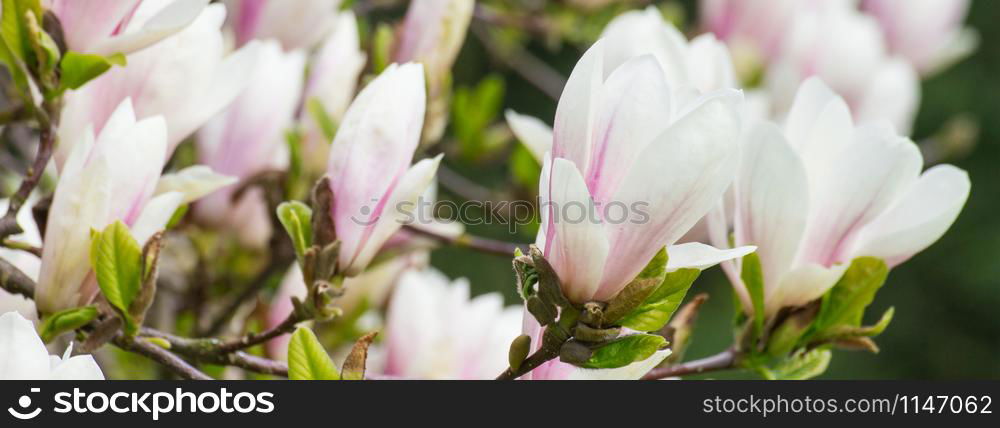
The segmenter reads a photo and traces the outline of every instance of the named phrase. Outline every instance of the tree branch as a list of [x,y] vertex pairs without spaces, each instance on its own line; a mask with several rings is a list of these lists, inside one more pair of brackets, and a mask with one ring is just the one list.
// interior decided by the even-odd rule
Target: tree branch
[[728,369],[735,368],[739,358],[739,353],[731,349],[727,350],[715,355],[681,364],[655,368],[642,377],[642,380],[654,380],[672,377],[703,373]]
[[171,344],[170,351],[188,357],[194,360],[207,363],[239,367],[251,371],[259,373],[284,376],[288,376],[288,368],[286,363],[267,359],[251,355],[241,351],[226,351],[222,349],[220,342],[216,339],[200,339],[186,338],[163,332],[151,328],[143,327],[140,331],[140,336],[158,338],[166,341]]
[[558,353],[555,351],[547,350],[543,347],[523,361],[516,371],[509,367],[505,371],[498,376],[495,380],[514,380],[533,370],[543,364],[557,357]]
[[411,225],[406,225],[404,228],[419,235],[427,237],[441,243],[458,247],[471,249],[488,254],[498,255],[504,257],[512,257],[516,249],[521,247],[516,244],[502,241],[479,237],[467,234],[463,234],[456,237],[447,236],[435,233],[434,231],[422,229]]
[[26,176],[16,192],[10,199],[6,214],[0,220],[0,240],[23,231],[16,219],[18,213],[40,181],[52,156],[55,144],[55,130],[47,114],[39,109],[37,116],[41,128],[39,145],[35,160],[28,170]]
[[142,355],[166,367],[179,376],[184,379],[191,380],[212,380],[212,378],[192,366],[184,360],[167,350],[147,341],[139,340],[126,336],[122,332],[118,332],[112,342],[118,347],[124,350]]
[[19,269],[0,257],[0,287],[13,294],[19,294],[30,299],[34,299],[35,287],[35,282]]

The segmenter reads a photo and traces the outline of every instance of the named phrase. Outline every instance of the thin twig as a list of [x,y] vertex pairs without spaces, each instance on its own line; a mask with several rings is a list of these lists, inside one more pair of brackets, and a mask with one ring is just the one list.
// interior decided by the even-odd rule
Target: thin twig
[[249,301],[257,296],[269,283],[271,277],[280,273],[290,265],[291,261],[280,258],[275,254],[272,259],[262,272],[259,273],[241,293],[231,300],[219,311],[219,315],[215,318],[201,336],[211,336],[219,334],[232,319],[241,307]]
[[39,257],[43,256],[42,255],[42,249],[26,243],[14,240],[8,239],[4,239],[0,244],[0,246],[12,249],[29,253]]
[[463,199],[470,201],[492,201],[499,198],[495,198],[493,191],[465,177],[442,164],[438,166],[437,176],[439,185],[446,190]]
[[288,368],[286,363],[271,360],[251,355],[241,351],[226,352],[221,348],[221,344],[217,339],[191,338],[186,338],[163,332],[151,328],[143,327],[140,331],[141,336],[158,338],[170,342],[172,352],[185,356],[194,360],[207,363],[239,367],[251,371],[264,374],[287,376]]
[[454,237],[442,235],[430,230],[419,228],[412,225],[405,225],[405,229],[415,233],[432,239],[441,243],[463,248],[475,250],[486,254],[490,254],[505,257],[512,257],[516,249],[527,250],[518,244],[465,234]]
[[712,356],[676,365],[655,368],[642,377],[642,380],[654,380],[672,377],[703,373],[728,369],[735,368],[739,358],[739,354],[735,351],[731,349],[727,350]]
[[473,25],[470,29],[488,51],[502,62],[552,99],[558,100],[565,85],[566,78],[543,61],[532,55],[522,47],[518,46],[508,47],[503,46],[489,33],[489,29],[481,26]]
[[252,347],[269,341],[280,336],[293,332],[298,324],[306,320],[300,318],[297,312],[293,311],[282,323],[274,327],[259,334],[248,334],[240,338],[221,343],[217,348],[219,352],[226,353],[231,353]]
[[186,361],[169,351],[147,341],[130,338],[119,331],[113,340],[113,343],[120,348],[127,351],[142,355],[168,368],[183,379],[194,380],[212,380],[212,378],[192,366]]
[[0,240],[12,235],[23,232],[16,219],[18,213],[42,178],[44,171],[52,156],[55,143],[55,131],[50,123],[46,114],[39,113],[39,121],[42,126],[39,145],[35,160],[29,169],[26,176],[16,192],[10,199],[6,214],[0,220]]
[[19,294],[27,298],[34,298],[35,290],[35,282],[28,276],[15,266],[0,257],[0,288],[1,288],[13,294]]
[[505,371],[498,376],[495,380],[514,380],[533,370],[543,364],[557,357],[559,355],[554,351],[548,351],[544,349],[540,349],[523,361],[517,370],[508,367]]

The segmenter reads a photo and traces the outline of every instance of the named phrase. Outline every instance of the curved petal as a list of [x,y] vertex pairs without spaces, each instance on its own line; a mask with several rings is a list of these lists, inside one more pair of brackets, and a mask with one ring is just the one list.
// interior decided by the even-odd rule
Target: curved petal
[[677,244],[667,248],[668,257],[667,272],[673,272],[680,269],[696,269],[703,270],[729,260],[738,259],[757,250],[756,246],[746,246],[729,249],[719,249],[712,246],[696,242]]
[[791,148],[775,125],[764,122],[756,125],[746,133],[741,153],[742,157],[734,192],[736,199],[735,209],[734,234],[736,245],[757,245],[765,283],[774,286],[784,273],[792,267],[806,226],[809,204],[808,175],[798,154]]
[[[160,41],[182,30],[194,21],[209,2],[209,0],[177,0],[167,5],[143,25],[141,29],[105,39],[96,44],[90,52],[103,55],[109,55],[117,53],[122,53],[126,54],[143,49]],[[76,1],[73,3],[89,3]]]
[[611,298],[636,276],[661,247],[674,243],[715,206],[731,183],[739,160],[738,138],[740,124],[739,115],[741,95],[737,92],[727,90],[714,95],[680,119],[644,150],[615,196],[614,201],[628,207],[633,215],[629,220],[608,226],[611,244],[609,253],[613,255],[606,266],[597,298]]
[[155,195],[160,195],[171,192],[181,192],[184,196],[182,204],[190,203],[214,192],[219,189],[237,183],[237,178],[217,173],[207,166],[203,165],[194,165],[175,173],[163,175],[157,183]]
[[48,378],[49,372],[49,356],[43,343],[37,334],[32,323],[14,311],[0,315],[0,380],[43,380]]
[[766,316],[774,315],[782,307],[800,306],[822,297],[828,290],[834,286],[849,266],[849,262],[835,265],[828,268],[817,264],[808,264],[800,266],[786,273],[779,281],[776,286],[766,291],[764,300]]
[[545,154],[551,150],[553,142],[553,131],[547,124],[535,117],[519,114],[512,110],[508,109],[505,113],[506,120],[513,133],[530,152],[540,164],[543,162]]
[[653,140],[668,128],[671,111],[670,88],[664,79],[662,70],[654,56],[644,55],[629,60],[613,71],[606,81],[602,90],[593,128],[590,161],[585,170],[583,165],[578,165],[584,174],[587,185],[596,202],[606,203],[615,192],[629,172],[636,159]]
[[[374,213],[375,223],[373,227],[366,229],[366,234],[362,236],[361,245],[356,254],[346,253],[342,247],[340,260],[348,276],[353,276],[362,272],[382,247],[385,242],[413,216],[413,210],[417,205],[420,197],[432,183],[443,154],[431,159],[425,159],[417,163],[406,172],[395,185],[390,194],[385,195],[384,210]],[[338,234],[340,229],[338,224]]]
[[91,355],[80,355],[61,361],[57,366],[53,367],[49,380],[105,380],[103,373]]
[[595,206],[581,175],[578,169],[569,160],[557,158],[552,162],[552,170],[550,200],[551,204],[549,224],[552,229],[551,237],[544,251],[545,256],[560,278],[564,294],[574,303],[586,303],[594,298],[609,254],[609,244],[605,227],[591,207]]
[[920,102],[920,79],[916,71],[910,64],[898,58],[894,58],[884,62],[870,79],[857,103],[856,110],[856,117],[863,121],[882,120],[891,122],[899,131],[903,135],[909,135]]
[[184,199],[184,194],[179,192],[170,192],[152,198],[145,206],[135,222],[131,226],[131,231],[136,240],[142,245],[155,233],[164,229],[171,218]]
[[963,207],[969,195],[971,185],[967,172],[950,165],[938,165],[926,171],[901,199],[884,213],[869,224],[860,232],[851,257],[870,256],[883,258],[889,266],[898,265],[929,246],[942,236],[953,223]]
[[592,127],[597,111],[604,71],[602,41],[598,40],[594,45],[585,52],[574,68],[564,88],[556,110],[553,129],[553,157],[568,159],[580,168],[584,168],[589,164],[592,136]]

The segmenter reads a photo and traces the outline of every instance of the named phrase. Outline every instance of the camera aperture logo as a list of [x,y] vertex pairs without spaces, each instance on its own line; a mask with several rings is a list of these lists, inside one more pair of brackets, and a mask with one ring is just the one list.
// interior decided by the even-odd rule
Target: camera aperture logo
[[[187,392],[177,387],[174,392],[88,392],[75,387],[72,392],[61,391],[54,394],[53,399],[55,406],[51,411],[60,414],[102,414],[108,412],[120,414],[148,414],[155,421],[168,414],[203,414],[228,413],[248,414],[252,413],[265,414],[275,411],[274,393],[268,392],[241,392],[235,393],[222,388],[217,392]],[[30,420],[40,415],[44,409],[40,407],[32,409],[32,398],[28,395],[23,395],[18,399],[17,406],[8,408],[8,412],[14,417],[21,420]],[[32,393],[40,392],[40,388],[31,388]]]

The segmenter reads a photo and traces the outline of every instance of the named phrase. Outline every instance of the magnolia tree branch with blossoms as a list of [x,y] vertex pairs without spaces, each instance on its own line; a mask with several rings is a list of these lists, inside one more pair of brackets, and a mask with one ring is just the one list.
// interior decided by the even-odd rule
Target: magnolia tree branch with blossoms
[[[1,179],[16,183],[0,205],[0,379],[88,379],[148,377],[195,379],[658,379],[741,368],[767,379],[807,379],[824,373],[836,348],[877,352],[875,337],[889,327],[895,309],[875,315],[866,310],[893,269],[943,237],[965,206],[971,187],[967,172],[945,163],[927,167],[920,148],[908,136],[919,99],[919,80],[967,56],[976,46],[976,33],[961,27],[968,1],[700,1],[700,22],[683,33],[671,19],[677,8],[640,2],[572,1],[531,6],[481,0],[415,0],[410,2],[233,0],[3,0],[0,30],[5,148],[27,147],[34,156],[21,171],[4,169]],[[538,229],[534,243],[473,236],[462,222],[439,217],[437,184],[450,194],[529,199],[526,223]],[[501,110],[503,81],[490,76],[472,88],[456,86],[452,73],[467,35],[479,40],[496,61],[533,85],[532,96],[558,98],[554,119]],[[725,272],[737,301],[732,345],[704,359],[684,360],[705,295],[698,292],[697,278],[715,265]],[[521,300],[506,303],[498,292],[473,296],[468,280],[448,278],[430,265],[430,252],[445,245],[512,261],[509,283]],[[486,191],[445,164],[511,153],[512,184],[505,192]],[[583,49],[566,77],[533,55],[514,30]],[[579,36],[555,16],[601,14],[609,17],[596,35]],[[507,220],[518,220],[518,205],[510,205]]]

